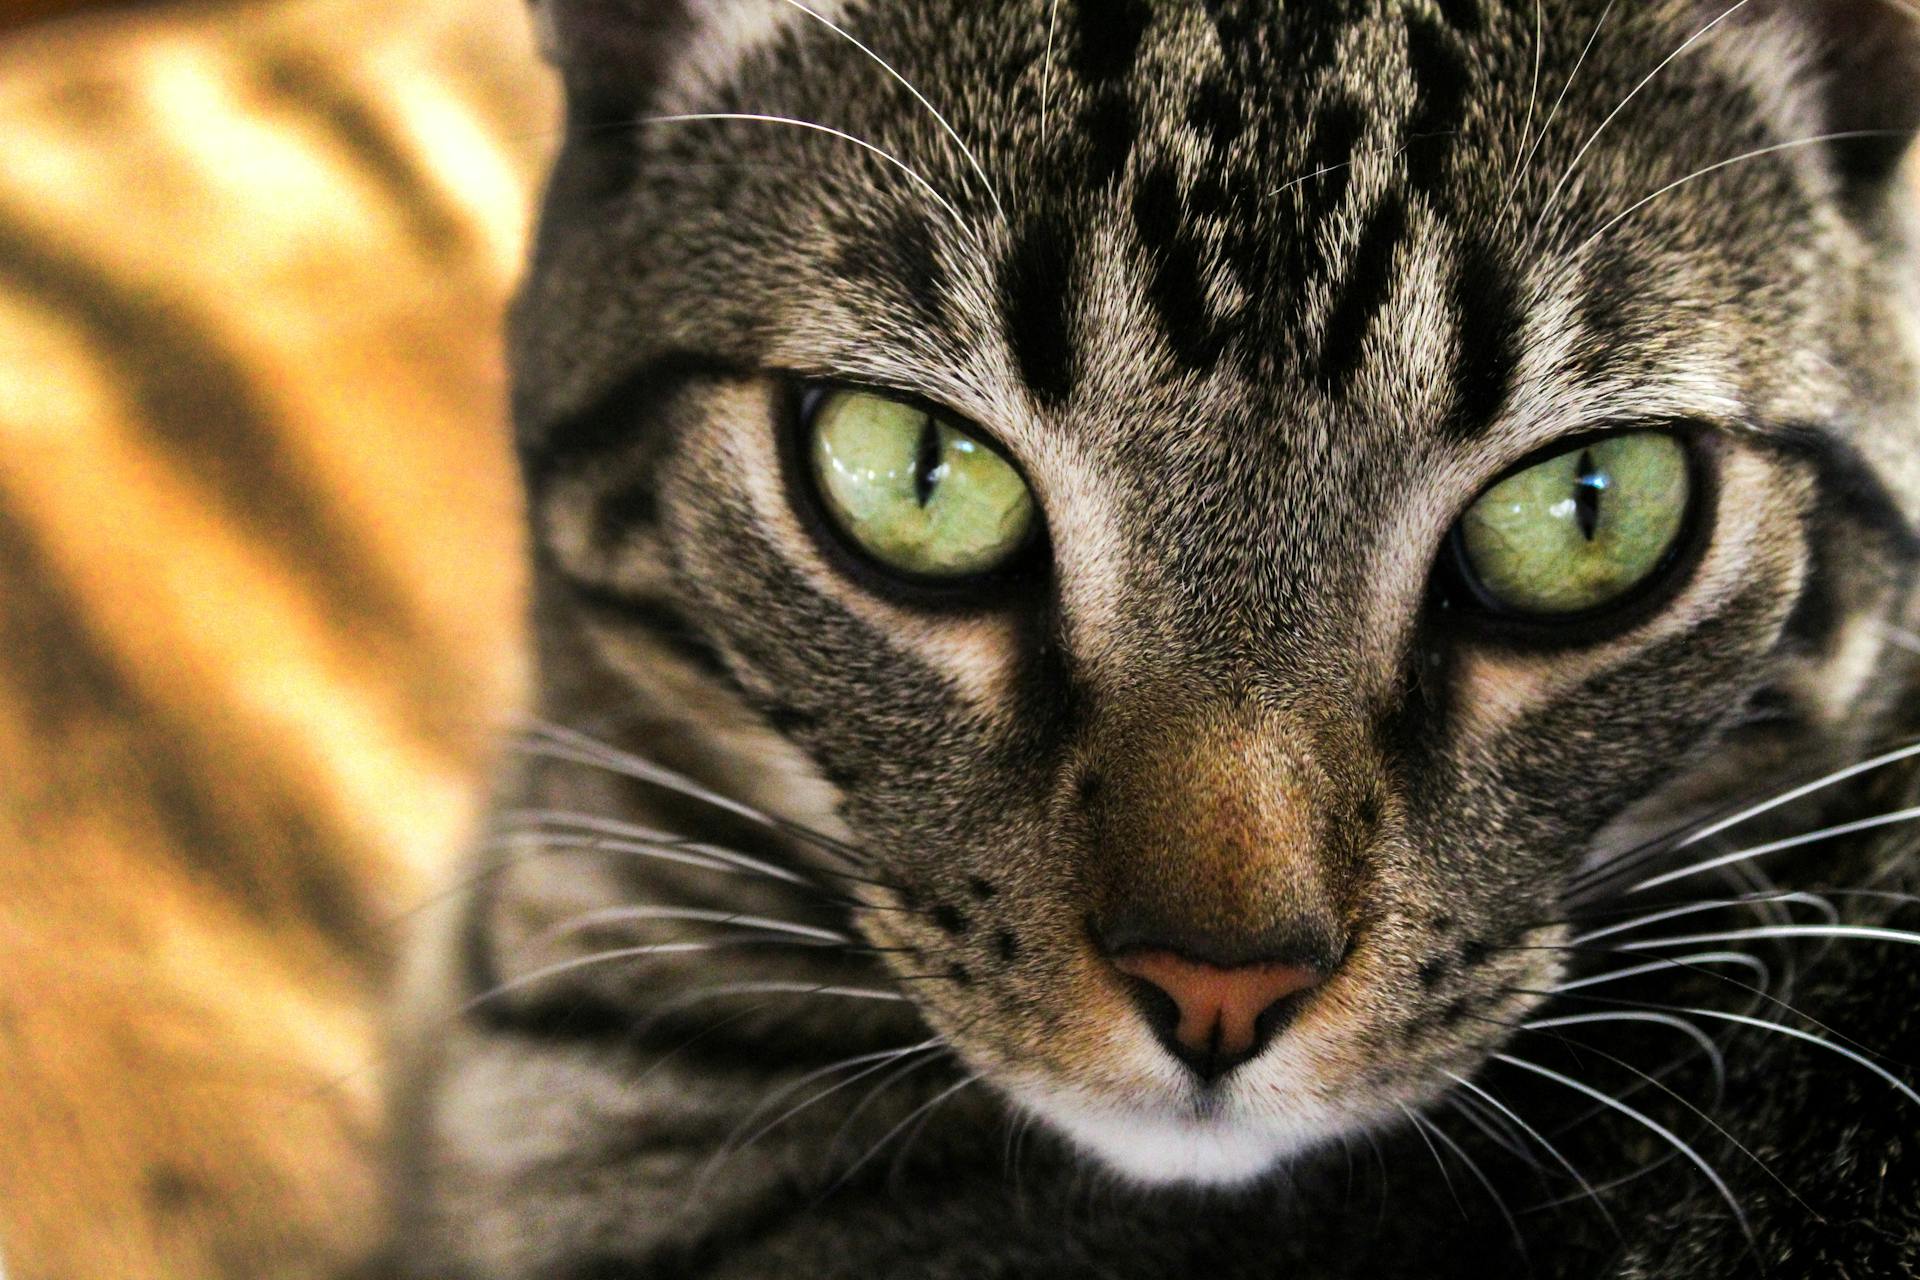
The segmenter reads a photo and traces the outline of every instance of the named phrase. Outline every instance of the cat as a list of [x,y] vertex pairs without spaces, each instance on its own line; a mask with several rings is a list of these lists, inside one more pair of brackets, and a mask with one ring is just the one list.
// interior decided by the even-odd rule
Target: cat
[[534,14],[568,93],[567,131],[512,322],[513,409],[532,537],[539,715],[500,781],[489,836],[457,903],[424,939],[401,1008],[393,1266],[418,1277],[1292,1276],[1912,1274],[1920,1259],[1913,803],[1920,497],[1920,275],[1901,160],[1920,120],[1920,22],[1886,0],[1317,0],[541,0]]

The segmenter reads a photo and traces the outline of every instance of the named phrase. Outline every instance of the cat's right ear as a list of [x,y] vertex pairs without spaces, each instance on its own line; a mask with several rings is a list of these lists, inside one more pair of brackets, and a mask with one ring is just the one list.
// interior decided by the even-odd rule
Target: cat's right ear
[[1786,9],[1811,37],[1817,53],[1815,69],[1822,81],[1829,129],[1858,135],[1839,141],[1835,150],[1845,178],[1865,188],[1878,185],[1894,174],[1920,132],[1920,0],[1763,0],[1754,8],[1761,13]]
[[698,28],[698,9],[710,8],[714,0],[531,0],[533,20],[542,53],[561,73],[572,112],[578,117],[600,117],[643,109],[654,93],[668,65]]

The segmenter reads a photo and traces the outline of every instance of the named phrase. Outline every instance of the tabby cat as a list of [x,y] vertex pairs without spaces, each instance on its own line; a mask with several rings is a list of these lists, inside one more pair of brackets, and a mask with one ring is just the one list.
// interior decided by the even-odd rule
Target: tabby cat
[[1911,1275],[1920,1264],[1920,1138],[1912,747],[1920,685],[1920,260],[1899,164],[1920,118],[1920,21],[1890,0],[540,0],[536,16],[568,91],[567,133],[512,326],[513,402],[533,534],[540,715],[500,784],[481,864],[414,967],[397,1101],[395,1266],[419,1278],[1027,1276]]

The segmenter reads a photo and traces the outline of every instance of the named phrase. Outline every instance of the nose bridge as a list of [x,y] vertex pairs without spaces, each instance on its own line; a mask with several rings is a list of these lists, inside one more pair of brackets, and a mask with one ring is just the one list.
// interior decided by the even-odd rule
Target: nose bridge
[[1096,923],[1108,948],[1143,946],[1172,949],[1190,959],[1223,966],[1280,960],[1312,969],[1331,969],[1345,948],[1344,904],[1352,899],[1357,868],[1352,852],[1350,766],[1326,758],[1332,749],[1304,716],[1219,699],[1181,706],[1169,699],[1155,712],[1108,725],[1089,755],[1100,780],[1088,807]]

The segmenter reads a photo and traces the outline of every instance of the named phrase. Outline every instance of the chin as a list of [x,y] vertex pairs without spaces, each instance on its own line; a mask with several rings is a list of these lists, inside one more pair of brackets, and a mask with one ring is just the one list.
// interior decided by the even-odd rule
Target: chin
[[1258,1181],[1299,1155],[1339,1136],[1345,1127],[1331,1117],[1251,1117],[1229,1092],[1209,1113],[1168,1097],[1164,1102],[1115,1103],[1062,1087],[1030,1084],[1011,1091],[1016,1102],[1055,1129],[1113,1173],[1141,1186],[1239,1187]]

